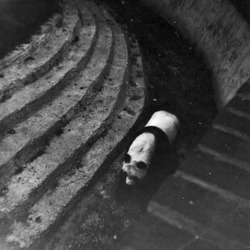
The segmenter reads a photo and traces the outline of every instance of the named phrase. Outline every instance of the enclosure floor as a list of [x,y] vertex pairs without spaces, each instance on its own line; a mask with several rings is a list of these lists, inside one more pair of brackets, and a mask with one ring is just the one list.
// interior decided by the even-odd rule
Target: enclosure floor
[[[243,110],[244,115],[231,117],[227,109],[218,115],[212,128],[211,124],[217,113],[211,83],[211,75],[204,62],[202,56],[196,53],[194,48],[182,37],[180,33],[151,11],[139,5],[129,5],[129,1],[107,0],[107,8],[128,34],[135,34],[139,42],[143,55],[145,71],[147,75],[148,89],[150,104],[145,119],[150,114],[159,109],[164,109],[176,115],[180,120],[181,128],[178,136],[169,152],[157,152],[153,161],[150,171],[144,181],[133,187],[126,186],[123,178],[120,174],[122,162],[122,153],[102,176],[90,187],[77,207],[66,214],[64,219],[58,227],[50,232],[39,246],[41,250],[120,249],[131,249],[205,250],[230,249],[235,250],[246,249],[249,244],[250,216],[249,211],[249,171],[250,159],[248,155],[249,118],[250,110],[245,110],[242,100],[233,99],[229,106],[230,110]],[[12,49],[15,45],[27,40],[44,17],[38,17],[31,26],[32,14],[30,20],[25,18],[17,21],[7,14],[2,17],[14,27],[7,31],[0,21],[0,35],[7,38],[1,41],[0,56]],[[237,140],[239,133],[232,135],[230,128],[231,124],[239,124],[232,128],[240,131],[241,139]],[[50,7],[41,7],[39,2],[38,9],[44,8],[47,16],[52,13]],[[230,145],[232,151],[225,151],[222,145]],[[238,155],[232,159],[224,155],[229,153]],[[23,30],[21,36],[16,31],[20,26]],[[36,15],[37,5],[32,12]],[[229,117],[234,122],[227,123]],[[244,98],[240,94],[237,98]],[[220,146],[220,137],[223,142]]]

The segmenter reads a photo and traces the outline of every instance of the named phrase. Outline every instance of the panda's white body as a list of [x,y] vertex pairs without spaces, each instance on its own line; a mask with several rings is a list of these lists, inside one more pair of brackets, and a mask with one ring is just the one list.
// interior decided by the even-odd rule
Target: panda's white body
[[[144,132],[137,136],[132,143],[126,155],[125,154],[125,159],[123,163],[122,170],[127,173],[126,182],[129,185],[133,185],[136,179],[142,180],[145,176],[147,172],[148,166],[150,165],[156,146],[156,139],[154,134],[149,132]],[[165,111],[156,111],[152,116],[148,122],[145,127],[155,127],[159,129],[164,132],[168,139],[170,144],[173,142],[178,132],[179,126],[179,122],[176,116]]]

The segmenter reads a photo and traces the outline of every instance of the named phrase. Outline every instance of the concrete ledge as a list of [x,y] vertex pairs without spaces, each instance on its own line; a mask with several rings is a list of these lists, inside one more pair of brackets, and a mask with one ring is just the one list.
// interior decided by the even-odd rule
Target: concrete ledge
[[[77,11],[69,5],[67,5],[63,14],[63,19],[61,24],[59,26],[61,27],[56,27],[56,32],[50,36],[47,41],[45,46],[41,46],[35,50],[27,51],[31,53],[27,53],[26,57],[21,56],[17,61],[14,60],[9,66],[1,70],[0,87],[0,102],[3,102],[9,99],[13,94],[21,89],[25,86],[38,79],[52,68],[65,54],[68,50],[70,44],[74,39],[76,35],[81,27],[81,23],[78,17]],[[18,54],[18,51],[15,52]]]
[[40,31],[41,33],[33,35],[31,38],[31,42],[26,44],[23,44],[18,47],[13,51],[12,51],[8,54],[2,59],[0,61],[0,69],[2,69],[19,60],[21,60],[27,56],[30,53],[40,46],[44,45],[51,36],[55,31],[57,25],[62,21],[62,17],[60,13],[56,13],[43,25],[41,26]]
[[[36,0],[26,0],[22,1],[16,0],[0,0],[0,32],[1,36],[0,47],[0,67],[8,65],[11,61],[13,62],[21,56],[26,53],[26,49],[29,50],[37,46],[34,44],[30,46],[26,43],[32,42],[43,43],[47,38],[41,36],[41,32],[45,31],[44,36],[49,35],[53,28],[52,26],[56,23],[57,15],[53,13],[59,13],[63,4],[61,4],[62,0],[52,0],[54,1],[46,0],[42,1]],[[42,26],[52,15],[51,23],[49,22]],[[18,45],[25,43],[23,47]],[[34,36],[35,32],[37,34],[35,38]],[[47,30],[50,33],[46,33],[46,28]],[[3,59],[4,55],[7,58]],[[40,33],[40,28],[42,29]],[[15,50],[12,52],[10,51]]]
[[[70,68],[68,74],[73,76],[64,80],[66,85],[67,81],[72,81],[57,97],[54,93],[54,100],[47,105],[42,106],[32,117],[32,115],[27,119],[21,122],[14,127],[15,134],[5,134],[0,143],[0,156],[1,154],[0,172],[2,172],[1,178],[1,182],[5,179],[4,175],[8,176],[10,170],[13,174],[13,168],[24,164],[32,158],[37,150],[45,145],[47,140],[52,138],[56,131],[69,122],[80,112],[83,106],[87,103],[89,99],[93,97],[93,90],[101,86],[103,76],[110,67],[110,58],[112,58],[113,48],[113,36],[111,30],[103,18],[98,20],[100,32],[94,46],[94,50],[88,63],[82,70],[78,69],[80,60],[86,56],[84,50],[80,51],[84,47],[80,39],[84,39],[84,33],[79,40],[80,45],[76,51],[76,56],[74,56],[74,50],[72,46],[70,54],[73,61],[65,59],[65,65],[63,69],[52,70],[52,76],[59,74],[56,78],[53,84],[57,84],[65,76],[60,74],[65,68]],[[46,81],[42,81],[40,88],[47,84]],[[42,100],[46,103],[46,92]],[[78,74],[78,79],[71,79]],[[15,141],[15,147],[11,144]],[[83,26],[83,31],[87,29]],[[86,37],[84,42],[87,42]]]
[[198,49],[202,51],[208,63],[212,70],[214,78],[213,85],[216,97],[216,101],[218,108],[222,108],[234,95],[237,90],[250,76],[250,30],[247,23],[237,11],[232,4],[225,0],[203,0],[199,1],[191,0],[180,1],[168,0],[140,0],[155,10],[164,18],[171,23],[177,28],[182,31],[184,35],[197,45]]

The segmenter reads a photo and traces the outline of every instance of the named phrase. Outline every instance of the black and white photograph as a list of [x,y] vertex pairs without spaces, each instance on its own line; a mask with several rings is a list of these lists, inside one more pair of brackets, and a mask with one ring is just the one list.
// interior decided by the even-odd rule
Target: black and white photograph
[[0,250],[250,250],[250,0],[0,0]]

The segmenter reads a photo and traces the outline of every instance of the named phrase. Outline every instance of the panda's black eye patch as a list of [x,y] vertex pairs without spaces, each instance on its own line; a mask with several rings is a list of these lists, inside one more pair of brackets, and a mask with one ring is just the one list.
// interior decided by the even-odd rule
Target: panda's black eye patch
[[126,153],[124,156],[124,161],[125,163],[129,163],[131,160],[131,156],[130,155]]
[[140,169],[146,169],[147,167],[147,166],[143,161],[142,163],[141,161],[137,163],[137,167]]

